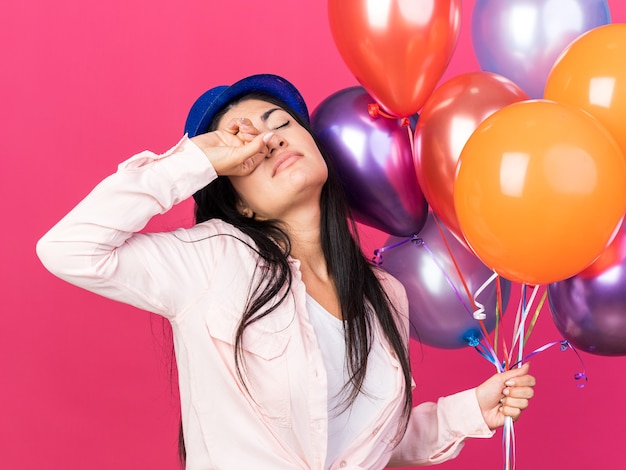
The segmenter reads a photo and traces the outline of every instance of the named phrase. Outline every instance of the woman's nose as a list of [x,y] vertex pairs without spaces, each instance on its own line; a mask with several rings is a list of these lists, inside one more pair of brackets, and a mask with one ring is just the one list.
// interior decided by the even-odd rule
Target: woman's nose
[[269,149],[268,156],[271,156],[274,152],[277,149],[285,147],[287,144],[285,138],[277,135],[274,135],[267,143],[267,145]]

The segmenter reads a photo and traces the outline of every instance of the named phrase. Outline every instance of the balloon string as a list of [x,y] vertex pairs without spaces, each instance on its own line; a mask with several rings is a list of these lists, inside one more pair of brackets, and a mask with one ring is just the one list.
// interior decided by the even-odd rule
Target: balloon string
[[[436,224],[440,234],[440,236],[445,245],[448,252],[467,295],[469,300],[472,304],[473,310],[475,311],[478,309],[474,303],[474,298],[471,294],[468,286],[463,275],[461,270],[447,241],[441,225],[439,221],[437,216],[433,213],[433,218]],[[484,322],[482,320],[478,320],[485,341],[488,341],[489,335],[485,326]]]
[[540,312],[547,298],[547,291],[544,292],[542,296],[536,309],[530,324],[527,330],[526,334],[524,338],[524,343],[527,343],[533,330],[537,320]]
[[[523,355],[525,323],[531,307],[536,297],[539,287],[538,285],[534,286],[528,302],[526,302],[526,284],[522,285],[523,293],[522,299],[523,307],[521,310],[521,316],[517,315],[514,331],[514,341],[512,345],[512,351],[517,345],[518,351],[518,363],[522,360]],[[520,309],[519,308],[518,313],[519,315]]]
[[[577,388],[584,388],[588,382],[588,377],[586,373],[586,369],[582,358],[576,349],[566,340],[562,340],[554,341],[547,343],[524,356],[522,360],[512,364],[508,367],[504,363],[495,365],[501,370],[499,371],[509,370],[516,367],[521,367],[521,365],[529,361],[533,357],[557,345],[561,346],[559,351],[563,352],[567,350],[570,350],[574,352],[580,364],[581,371],[574,374],[574,380],[579,381],[584,381],[577,384]],[[489,361],[493,363],[492,358],[485,351],[481,344],[474,347],[478,353]]]
[[380,116],[391,119],[401,119],[401,124],[404,128],[405,126],[410,128],[410,121],[408,117],[403,117],[399,118],[383,111],[380,107],[378,103],[373,103],[368,105],[368,112],[371,117],[376,118]]
[[[519,332],[520,325],[523,312],[526,307],[527,303],[526,288],[527,288],[526,284],[521,284],[521,290],[520,301],[517,307],[517,309],[513,329],[512,341],[511,345],[510,354],[513,355],[517,343]],[[512,362],[511,358],[510,356],[508,362]]]
[[515,468],[515,437],[514,426],[512,418],[506,415],[503,430],[503,451],[505,455],[505,470],[511,470]]
[[574,380],[578,381],[585,380],[577,384],[577,388],[584,388],[588,382],[588,377],[586,373],[586,369],[582,358],[576,349],[566,340],[560,340],[548,343],[536,349],[527,355],[520,361],[518,363],[512,364],[511,368],[515,367],[527,362],[531,358],[540,353],[543,352],[552,347],[558,345],[560,346],[560,351],[563,352],[569,349],[575,353],[580,364],[582,370],[574,374]]
[[510,356],[505,342],[503,342],[503,349],[504,359],[503,363],[504,367],[504,370],[510,370]]
[[496,279],[496,291],[497,295],[496,310],[496,318],[494,336],[493,344],[494,348],[494,352],[497,358],[498,350],[498,345],[499,327],[504,308],[502,301],[502,294],[500,277],[498,276]]
[[493,355],[490,351],[486,350],[483,344],[478,343],[478,344],[474,346],[475,350],[492,364],[493,364],[498,372],[504,372],[505,369],[498,359],[497,356]]
[[[509,367],[502,367],[502,364],[496,364],[500,371],[507,370],[517,367],[521,367],[522,364],[528,362],[529,359],[542,352],[556,345],[560,345],[560,350],[563,351],[570,349],[575,353],[580,363],[582,371],[574,374],[574,380],[579,381],[576,385],[579,389],[584,388],[588,382],[588,378],[582,358],[576,349],[567,340],[560,340],[545,344],[523,357],[520,361],[513,364]],[[515,469],[516,459],[516,443],[513,422],[510,417],[505,417],[505,421],[503,429],[503,450],[505,462],[505,470],[510,470]],[[475,347],[476,351],[492,363],[493,361],[479,345]]]
[[492,283],[498,275],[497,273],[493,273],[488,280],[483,283],[476,291],[473,297],[474,304],[478,307],[476,311],[474,311],[473,315],[476,320],[485,320],[486,318],[485,310],[485,306],[477,300],[478,296],[486,289],[488,285]]
[[[478,307],[473,313],[473,318],[478,321],[484,327],[483,319],[484,321],[486,319],[485,308],[483,304],[478,301],[478,296],[495,280],[499,278],[498,273],[493,273],[488,280],[481,285],[476,291],[473,298],[474,305]],[[488,335],[486,332],[486,328],[484,328],[483,335],[489,353],[493,359],[490,362],[494,363],[499,372],[503,371],[499,366],[499,362],[497,354],[492,344],[490,343]],[[496,302],[496,322],[498,321],[497,316],[498,306]]]
[[[415,161],[415,154],[414,139],[414,135],[413,130],[412,130],[410,125],[406,125],[406,126],[408,133],[410,145],[411,152],[413,157],[413,161]],[[404,118],[407,119],[409,118]],[[404,121],[403,124],[404,126]]]
[[468,298],[472,302],[472,306],[475,311],[476,307],[473,303],[473,298],[468,287],[461,270],[456,260],[448,243],[440,223],[437,216],[433,213],[433,218],[436,224],[440,234],[442,240],[449,254],[464,288]]
[[416,242],[421,239],[414,233],[412,236],[391,245],[390,245],[373,250],[373,256],[371,260],[375,265],[379,266],[383,264],[383,253],[390,249],[396,248],[405,244],[409,242]]

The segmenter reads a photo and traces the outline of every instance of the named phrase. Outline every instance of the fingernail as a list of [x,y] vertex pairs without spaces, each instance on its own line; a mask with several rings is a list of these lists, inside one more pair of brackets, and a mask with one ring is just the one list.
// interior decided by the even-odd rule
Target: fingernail
[[507,388],[505,388],[502,393],[503,395],[508,396],[510,392],[511,391]]
[[268,132],[267,134],[263,136],[263,141],[266,143],[268,143],[270,139],[274,136],[274,133],[272,132]]
[[515,385],[515,382],[513,380],[509,380],[505,382],[505,386],[510,387]]

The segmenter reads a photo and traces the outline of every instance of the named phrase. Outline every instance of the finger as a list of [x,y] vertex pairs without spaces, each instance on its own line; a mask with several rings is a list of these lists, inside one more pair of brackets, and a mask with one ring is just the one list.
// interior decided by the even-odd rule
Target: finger
[[239,119],[231,119],[227,124],[225,127],[225,130],[230,133],[234,135],[238,133],[239,131],[240,124]]
[[532,397],[533,392],[533,388],[536,384],[536,379],[532,376],[528,375],[526,376],[518,377],[514,379],[509,380],[504,383],[505,387],[502,392],[503,395],[512,395],[519,396],[526,395],[530,394]]
[[242,142],[247,143],[252,141],[255,137],[259,135],[259,132],[255,129],[250,129],[242,127],[237,135],[242,141]]
[[239,175],[243,176],[251,173],[258,165],[263,158],[264,160],[264,155],[257,153],[247,159],[241,163],[239,171]]
[[256,136],[253,140],[245,145],[233,148],[233,155],[236,161],[240,161],[237,173],[240,175],[246,175],[252,172],[266,156],[268,152],[268,148],[266,143],[272,137],[273,133],[271,132]]
[[228,132],[235,135],[244,133],[246,134],[257,135],[261,132],[257,129],[256,129],[250,120],[246,118],[232,118],[227,124],[225,129]]
[[515,398],[507,397],[503,400],[502,405],[506,407],[517,408],[521,410],[527,409],[529,405],[529,401],[528,399],[520,398]]
[[247,118],[241,117],[236,119],[240,126],[241,127],[247,127],[254,128],[254,126],[251,120]]
[[521,415],[522,409],[515,407],[514,407],[503,405],[500,409],[499,411],[505,416],[509,416],[509,417],[513,418],[514,421],[518,419]]
[[506,397],[530,399],[534,396],[534,389],[530,387],[516,387],[514,388],[508,388],[503,391],[503,393]]
[[512,369],[501,373],[497,375],[499,379],[503,381],[505,385],[510,386],[515,385],[516,380],[520,377],[528,375],[529,369],[529,364],[527,363],[520,367]]
[[531,376],[525,376],[520,379],[516,379],[514,384],[510,385],[506,385],[506,386],[502,392],[503,395],[507,395],[510,393],[518,393],[516,392],[523,389],[532,390],[535,385],[535,378]]
[[533,387],[536,385],[536,381],[535,376],[529,375],[522,376],[507,380],[504,384],[508,387]]

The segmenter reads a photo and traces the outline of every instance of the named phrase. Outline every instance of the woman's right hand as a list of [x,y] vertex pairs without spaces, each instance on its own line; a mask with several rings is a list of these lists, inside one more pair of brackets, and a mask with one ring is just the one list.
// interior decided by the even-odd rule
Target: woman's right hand
[[269,153],[268,142],[274,136],[272,132],[259,132],[248,119],[240,118],[229,121],[225,129],[218,130],[195,136],[191,139],[205,154],[210,161],[219,176],[243,176],[251,173]]

